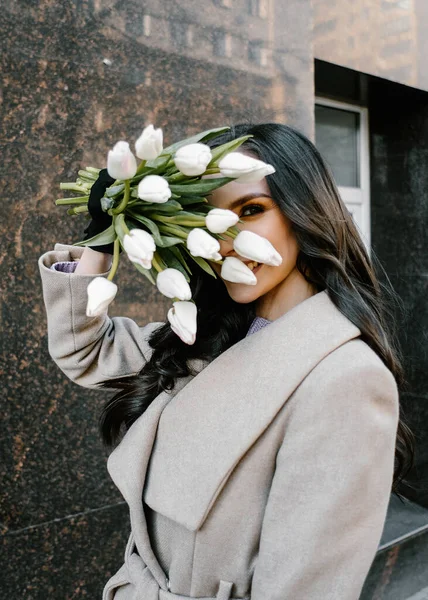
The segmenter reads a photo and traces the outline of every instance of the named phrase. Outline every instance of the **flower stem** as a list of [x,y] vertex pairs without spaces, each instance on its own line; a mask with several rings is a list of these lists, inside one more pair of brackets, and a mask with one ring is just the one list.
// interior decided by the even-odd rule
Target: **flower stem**
[[144,168],[146,164],[147,161],[146,160],[142,160],[140,164],[139,164],[137,168],[136,175],[139,175]]
[[160,273],[163,269],[159,262],[157,260],[155,256],[153,256],[152,262],[152,266],[155,268],[158,273]]
[[119,239],[117,236],[114,242],[114,248],[113,261],[112,266],[108,275],[107,278],[110,281],[112,281],[116,273],[118,267],[119,261]]
[[130,180],[128,179],[124,181],[125,188],[124,189],[124,196],[122,200],[119,205],[115,208],[110,209],[108,212],[112,215],[116,215],[124,211],[128,203],[130,195]]
[[87,204],[87,203],[89,199],[89,195],[85,195],[87,196],[64,198],[60,198],[54,201],[57,206],[64,205],[72,205]]
[[79,192],[84,194],[87,195],[89,189],[85,186],[79,185],[75,183],[60,183],[60,189],[63,190],[67,190]]
[[88,206],[87,204],[83,204],[85,205],[77,206],[73,207],[68,209],[67,212],[68,215],[76,215],[82,213],[87,213],[88,211]]
[[188,234],[188,232],[187,232],[178,226],[169,225],[163,224],[159,224],[158,227],[160,232],[167,233],[180,238],[187,240]]
[[240,230],[235,226],[233,226],[229,228],[222,234],[225,234],[233,239],[235,239],[240,232]]

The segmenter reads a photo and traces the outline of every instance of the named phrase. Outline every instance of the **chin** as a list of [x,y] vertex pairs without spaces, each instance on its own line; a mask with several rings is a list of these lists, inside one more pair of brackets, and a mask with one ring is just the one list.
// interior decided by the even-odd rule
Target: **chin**
[[237,303],[247,304],[252,302],[259,298],[261,294],[257,284],[253,286],[244,284],[237,283],[227,282],[226,287],[230,297]]

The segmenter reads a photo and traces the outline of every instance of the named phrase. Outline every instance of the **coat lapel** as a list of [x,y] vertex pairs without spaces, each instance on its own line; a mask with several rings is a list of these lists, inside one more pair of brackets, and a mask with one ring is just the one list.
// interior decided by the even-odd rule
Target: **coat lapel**
[[307,375],[324,357],[341,345],[361,334],[360,330],[337,309],[325,290],[302,302],[264,328],[238,342],[211,362],[197,360],[192,362],[198,375],[180,379],[172,394],[161,393],[141,417],[133,424],[120,444],[108,458],[108,471],[130,506],[131,513],[144,522],[139,528],[140,541],[135,533],[137,546],[158,581],[164,576],[150,547],[142,507],[142,493],[144,488],[144,500],[152,509],[194,531],[200,528],[217,497],[237,463],[273,420],[284,404]]
[[[135,421],[119,444],[110,455],[107,462],[107,469],[112,479],[129,505],[131,527],[139,554],[157,582],[165,591],[167,588],[167,579],[153,551],[148,534],[147,526],[142,499],[142,495],[148,464],[150,458],[160,416],[166,405],[170,402],[172,395],[167,392],[163,392],[152,402],[144,413]],[[176,385],[177,391],[184,387],[193,377],[189,376],[178,381]],[[203,364],[201,360],[197,366],[202,368]]]

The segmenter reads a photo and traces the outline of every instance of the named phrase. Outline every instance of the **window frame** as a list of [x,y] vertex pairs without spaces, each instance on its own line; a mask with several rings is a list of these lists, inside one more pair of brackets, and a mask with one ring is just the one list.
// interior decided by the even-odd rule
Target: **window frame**
[[357,134],[357,140],[359,155],[360,177],[360,187],[337,186],[342,199],[348,208],[352,213],[363,240],[370,256],[371,240],[371,217],[370,212],[371,208],[370,187],[370,162],[369,139],[369,119],[368,108],[366,107],[316,95],[314,105],[314,130],[315,128],[315,105],[341,109],[350,112],[360,113],[359,121],[360,125]]

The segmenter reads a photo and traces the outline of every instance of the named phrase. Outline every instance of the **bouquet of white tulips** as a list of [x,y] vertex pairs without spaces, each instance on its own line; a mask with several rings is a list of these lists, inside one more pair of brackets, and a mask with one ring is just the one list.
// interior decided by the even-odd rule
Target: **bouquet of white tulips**
[[[240,259],[229,257],[222,261],[219,240],[224,232],[233,239],[233,248],[243,257],[275,266],[281,264],[282,258],[267,239],[247,230],[240,231],[235,225],[241,220],[233,211],[208,206],[207,194],[233,180],[244,183],[255,182],[274,172],[275,167],[236,151],[251,136],[247,135],[212,149],[204,143],[229,129],[225,127],[205,131],[163,149],[163,131],[148,125],[135,143],[135,154],[141,161],[139,165],[127,142],[119,140],[107,155],[107,173],[116,180],[106,191],[101,201],[102,209],[112,216],[112,224],[99,234],[73,245],[80,246],[94,246],[113,243],[113,261],[108,277],[95,277],[88,286],[87,316],[102,315],[117,293],[117,285],[112,281],[118,267],[121,247],[138,270],[163,294],[173,300],[167,316],[173,331],[187,344],[194,344],[196,337],[196,306],[192,298],[189,283],[192,272],[189,264],[193,261],[210,275],[217,277],[206,259],[221,263],[221,277],[226,280],[254,285],[257,281],[251,270]],[[78,197],[56,199],[56,205],[69,205],[68,213],[89,215],[88,204],[90,190],[101,170],[92,166],[78,172],[76,183],[61,183],[59,188],[78,192]]]

